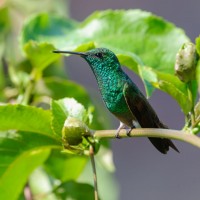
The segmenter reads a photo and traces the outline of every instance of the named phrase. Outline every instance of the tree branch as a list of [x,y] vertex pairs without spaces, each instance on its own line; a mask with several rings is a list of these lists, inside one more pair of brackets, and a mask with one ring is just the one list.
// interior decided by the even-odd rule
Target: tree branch
[[[190,144],[199,148],[200,148],[200,138],[197,136],[191,133],[184,131],[168,129],[142,128],[136,128],[138,129],[133,129],[130,133],[130,137],[150,137],[164,138],[173,139],[186,142]],[[97,130],[93,132],[93,137],[98,139],[109,138],[115,138],[116,130]],[[120,132],[120,136],[121,138],[125,138],[129,137],[126,133],[128,132],[125,130],[121,130]]]

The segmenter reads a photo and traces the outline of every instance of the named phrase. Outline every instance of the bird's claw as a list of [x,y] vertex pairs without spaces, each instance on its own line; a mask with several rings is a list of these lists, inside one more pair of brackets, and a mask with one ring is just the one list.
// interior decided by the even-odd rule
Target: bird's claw
[[118,139],[122,139],[121,138],[119,134],[120,131],[117,131],[116,135],[115,133],[115,137]]
[[115,135],[116,138],[119,139],[121,138],[119,134],[121,129],[123,129],[125,127],[125,123],[124,125],[121,121],[120,124]]
[[131,130],[133,129],[129,129],[129,131],[128,129],[126,135],[129,137],[131,137],[130,133],[131,135]]
[[[116,138],[119,139],[121,138],[119,134],[121,129],[124,129],[125,128],[125,124],[124,124],[120,122],[120,126],[119,126],[115,135]],[[131,132],[133,128],[134,130],[135,126],[133,125],[130,129],[126,129],[126,135],[129,137],[131,137]]]
[[134,130],[135,126],[133,126],[129,129],[127,129],[127,133],[126,133],[128,137],[131,137],[131,132],[133,128]]

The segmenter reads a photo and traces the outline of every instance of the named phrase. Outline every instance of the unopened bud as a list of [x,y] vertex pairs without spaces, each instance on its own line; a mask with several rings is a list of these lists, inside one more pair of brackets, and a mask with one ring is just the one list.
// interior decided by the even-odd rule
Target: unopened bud
[[62,131],[62,138],[67,144],[72,145],[79,145],[82,141],[83,140],[82,136],[87,135],[89,135],[90,132],[89,129],[83,122],[76,118],[70,117],[68,117],[65,122]]
[[184,82],[188,82],[195,79],[196,77],[195,72],[196,74],[196,67],[198,58],[198,54],[197,54],[195,45],[192,43],[189,42],[184,44],[183,45],[176,55],[175,70],[176,75],[178,76],[180,80]]

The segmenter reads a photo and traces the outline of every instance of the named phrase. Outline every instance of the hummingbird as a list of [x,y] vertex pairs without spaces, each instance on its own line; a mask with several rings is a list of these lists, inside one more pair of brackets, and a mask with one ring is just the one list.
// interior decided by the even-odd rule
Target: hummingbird
[[[55,53],[61,53],[78,55],[85,59],[87,63],[88,63],[96,78],[101,95],[105,104],[107,108],[115,117],[119,119],[120,124],[116,132],[116,137],[120,138],[119,134],[121,129],[124,129],[125,127],[129,127],[129,132],[128,130],[127,135],[129,135],[131,130],[138,127],[145,128],[161,128],[168,129],[159,119],[156,113],[146,98],[135,84],[123,70],[117,57],[112,51],[106,48],[96,48],[85,52],[79,52],[56,50],[52,51]],[[154,145],[157,150],[164,154],[168,153],[169,147],[170,147],[179,153],[179,151],[170,139],[149,137],[150,142]]]

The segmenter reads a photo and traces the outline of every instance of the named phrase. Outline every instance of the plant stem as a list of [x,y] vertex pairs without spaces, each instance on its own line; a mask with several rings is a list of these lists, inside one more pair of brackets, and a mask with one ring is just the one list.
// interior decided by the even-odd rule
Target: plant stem
[[96,169],[94,155],[94,150],[92,145],[90,145],[89,153],[90,155],[91,162],[93,173],[94,187],[94,199],[97,200],[98,200],[98,194],[97,179]]
[[[178,140],[186,142],[193,145],[199,148],[200,148],[200,138],[195,135],[185,131],[174,130],[170,129],[144,128],[136,128],[138,129],[133,129],[130,133],[130,137],[149,137],[165,138]],[[113,138],[114,140],[116,134],[116,130],[96,130],[98,131],[94,131],[94,133],[93,137],[98,139],[109,138]],[[126,130],[121,130],[120,133],[120,137],[123,138],[129,137],[126,133],[127,133]]]
[[194,99],[192,91],[192,81],[190,81],[187,83],[188,87],[188,92],[189,96],[188,94],[190,100],[192,104],[191,113],[191,120],[192,126],[193,128],[195,123],[195,119],[194,104]]
[[36,80],[37,72],[36,70],[33,70],[30,76],[30,79],[27,85],[26,89],[24,93],[23,98],[21,102],[21,104],[26,105],[28,105],[30,100],[30,98],[33,92],[33,88],[34,90]]

